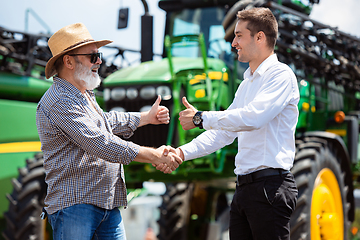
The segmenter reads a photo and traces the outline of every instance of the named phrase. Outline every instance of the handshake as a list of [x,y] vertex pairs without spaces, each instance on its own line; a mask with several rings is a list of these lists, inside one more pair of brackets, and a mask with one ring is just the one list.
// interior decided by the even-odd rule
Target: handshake
[[178,168],[181,163],[183,162],[184,158],[183,151],[179,148],[176,149],[170,146],[162,146],[155,150],[159,155],[159,157],[151,164],[158,170],[164,173],[170,173]]
[[[162,146],[155,150],[163,153],[161,155],[159,161],[164,160],[160,163],[151,163],[156,169],[161,171],[165,173],[170,173],[176,169],[184,160],[184,154],[180,148],[173,148],[170,146]],[[186,109],[179,113],[179,119],[183,129],[188,130],[196,127],[192,120],[197,110],[187,101],[186,97],[183,97],[182,101]],[[167,120],[169,117],[167,114]]]
[[[136,159],[136,161],[143,162],[151,163],[156,169],[161,171],[164,173],[170,173],[175,170],[182,163],[184,159],[184,154],[180,148],[173,148],[170,146],[162,146],[156,149],[151,149],[146,147],[142,147],[139,155]],[[147,112],[142,113],[139,127],[146,124],[168,124],[170,118],[169,114],[169,110],[165,107],[159,105],[161,101],[161,97],[159,95],[157,99],[151,109]],[[183,129],[188,130],[196,127],[195,126],[192,120],[193,117],[197,111],[192,105],[188,103],[187,99],[183,97],[182,101],[186,109],[179,113],[179,119]]]

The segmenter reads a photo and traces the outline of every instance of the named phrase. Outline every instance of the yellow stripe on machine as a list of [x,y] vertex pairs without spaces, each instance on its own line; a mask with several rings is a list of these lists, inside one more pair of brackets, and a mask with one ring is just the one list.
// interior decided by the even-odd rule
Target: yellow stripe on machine
[[336,134],[340,136],[345,136],[347,135],[347,131],[344,129],[327,129],[326,132],[328,132]]
[[[224,73],[217,71],[211,71],[213,72],[209,72],[208,75],[211,80],[223,80],[225,82],[229,81],[228,80],[228,73],[224,72]],[[193,85],[201,82],[201,81],[206,79],[206,74],[204,73],[201,75],[195,75],[194,78],[189,81],[190,85]]]
[[10,143],[6,143],[0,144],[0,153],[9,153],[28,152],[37,152],[41,151],[41,145],[40,141],[35,141],[37,142],[22,142]]

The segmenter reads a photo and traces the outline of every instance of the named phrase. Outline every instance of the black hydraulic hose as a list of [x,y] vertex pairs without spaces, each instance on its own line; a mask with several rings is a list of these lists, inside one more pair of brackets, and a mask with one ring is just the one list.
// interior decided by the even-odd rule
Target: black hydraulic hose
[[146,1],[146,0],[141,0],[142,4],[143,3],[145,12],[145,16],[149,11],[148,5]]

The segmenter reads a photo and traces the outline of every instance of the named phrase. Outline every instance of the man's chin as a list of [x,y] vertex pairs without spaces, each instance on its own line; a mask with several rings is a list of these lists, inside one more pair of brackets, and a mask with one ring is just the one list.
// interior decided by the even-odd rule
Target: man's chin
[[89,86],[88,85],[87,90],[93,90],[100,86],[100,84],[95,85],[97,86]]
[[96,82],[87,83],[86,85],[86,89],[89,90],[93,90],[100,86],[101,82],[100,78],[98,76]]
[[239,56],[238,59],[238,61],[244,63],[248,63],[249,61]]

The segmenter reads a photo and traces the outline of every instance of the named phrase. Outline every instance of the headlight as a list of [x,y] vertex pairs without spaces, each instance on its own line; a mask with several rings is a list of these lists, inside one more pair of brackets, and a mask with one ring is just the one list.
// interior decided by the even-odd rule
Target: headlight
[[167,86],[159,86],[156,91],[157,95],[161,95],[162,100],[170,100],[172,96],[171,93],[171,89]]
[[138,95],[138,93],[137,89],[133,88],[129,88],[128,90],[127,88],[126,94],[127,98],[129,98],[131,100],[135,99]]
[[119,101],[125,98],[126,93],[125,89],[121,88],[114,88],[111,92],[111,98],[114,100]]
[[110,98],[110,90],[107,88],[105,88],[103,93],[104,101],[108,101]]
[[125,112],[127,111],[123,108],[121,107],[114,107],[110,110],[112,111]]
[[156,92],[155,88],[151,86],[149,86],[142,88],[140,91],[140,97],[146,100],[154,98],[156,94]]
[[148,105],[147,106],[143,106],[140,110],[140,112],[146,112],[150,110],[152,106]]

